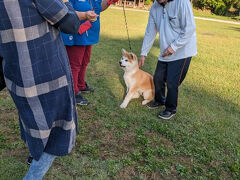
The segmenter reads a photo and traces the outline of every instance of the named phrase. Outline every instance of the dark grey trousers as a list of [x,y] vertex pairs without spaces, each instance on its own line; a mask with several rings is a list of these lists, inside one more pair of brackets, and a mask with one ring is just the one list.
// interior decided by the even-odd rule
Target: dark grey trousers
[[[177,108],[178,100],[178,88],[181,84],[185,78],[188,71],[191,60],[192,57],[188,57],[190,58],[187,58],[170,62],[166,62],[158,61],[154,76],[155,92],[155,101],[165,105],[166,106],[166,110],[174,112],[176,112]],[[166,95],[166,91],[167,89],[167,93]]]

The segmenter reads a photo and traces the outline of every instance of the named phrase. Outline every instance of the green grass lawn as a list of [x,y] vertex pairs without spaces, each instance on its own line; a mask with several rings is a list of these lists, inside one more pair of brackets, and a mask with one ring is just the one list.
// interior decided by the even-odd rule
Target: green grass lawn
[[200,17],[212,18],[217,19],[224,20],[239,21],[240,21],[240,16],[235,16],[231,17],[223,16],[216,15],[212,13],[211,12],[206,10],[194,9],[194,15]]
[[[131,101],[127,109],[119,109],[125,93],[125,85],[123,79],[123,72],[118,63],[121,57],[121,48],[129,49],[123,15],[122,11],[110,9],[103,13],[101,18],[101,34],[100,43],[93,47],[92,57],[87,72],[87,82],[96,89],[95,93],[85,97],[92,102],[88,107],[78,107],[79,121],[79,131],[75,148],[70,155],[62,158],[58,158],[44,179],[59,179],[63,180],[78,179],[84,180],[131,179],[137,180],[158,179],[240,179],[240,49],[240,26],[221,23],[197,20],[198,54],[192,61],[188,74],[180,90],[178,113],[174,118],[168,121],[158,119],[157,115],[162,108],[150,111],[147,107],[141,105],[141,98]],[[8,93],[5,89],[0,95],[0,180],[21,180],[28,168],[26,162],[28,151],[20,139],[17,111]],[[148,17],[147,13],[126,11],[133,52],[139,56],[142,42]],[[147,58],[143,69],[153,75],[159,53],[157,40]]]
[[[222,20],[231,21],[235,21],[239,22],[240,20],[240,16],[233,16],[235,15],[229,16],[225,16],[217,15],[210,12],[212,11],[208,10],[194,9],[196,8],[193,9],[194,16],[198,17],[209,18]],[[138,9],[136,10],[142,10],[149,11],[151,7],[152,6],[146,6],[143,8],[132,8],[126,7],[126,9],[134,10]],[[113,6],[113,5],[111,6],[117,8],[121,8],[123,7],[117,6]]]

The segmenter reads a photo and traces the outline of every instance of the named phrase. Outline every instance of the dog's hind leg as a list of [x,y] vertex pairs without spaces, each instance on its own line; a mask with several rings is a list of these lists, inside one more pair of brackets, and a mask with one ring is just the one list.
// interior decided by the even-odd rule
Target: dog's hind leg
[[145,105],[153,99],[153,94],[152,90],[147,90],[149,91],[145,91],[143,94],[144,101],[143,99],[142,104],[143,105]]
[[140,97],[140,93],[137,91],[136,91],[133,96],[132,99],[135,99]]
[[151,101],[152,100],[144,100],[143,102],[142,100],[142,105],[145,105]]

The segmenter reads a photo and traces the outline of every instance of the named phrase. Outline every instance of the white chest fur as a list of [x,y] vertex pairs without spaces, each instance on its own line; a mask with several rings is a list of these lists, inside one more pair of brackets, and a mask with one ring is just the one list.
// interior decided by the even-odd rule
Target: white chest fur
[[127,90],[132,87],[133,87],[136,82],[135,78],[133,78],[133,74],[131,73],[129,73],[125,72],[124,75],[124,80],[127,87]]

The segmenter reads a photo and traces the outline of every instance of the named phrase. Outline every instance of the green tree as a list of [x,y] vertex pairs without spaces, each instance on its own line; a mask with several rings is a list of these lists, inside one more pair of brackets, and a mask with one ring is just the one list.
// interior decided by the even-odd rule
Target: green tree
[[237,12],[240,17],[240,0],[239,0],[235,3],[234,3],[233,7],[236,9],[237,9],[238,12]]
[[240,4],[240,0],[193,0],[193,3],[194,7],[202,9],[210,9],[213,13],[221,15],[225,15],[229,12],[230,8],[235,7],[233,8],[239,9]]
[[144,5],[150,5],[151,4],[151,0],[145,0]]

